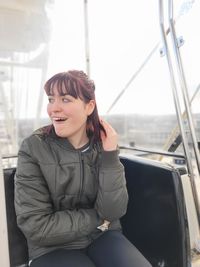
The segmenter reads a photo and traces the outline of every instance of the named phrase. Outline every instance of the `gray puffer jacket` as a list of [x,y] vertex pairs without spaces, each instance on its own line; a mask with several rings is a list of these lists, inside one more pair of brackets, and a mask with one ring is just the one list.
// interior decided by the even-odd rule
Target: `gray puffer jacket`
[[119,162],[118,151],[104,152],[100,145],[90,145],[89,149],[83,153],[81,150],[74,149],[72,145],[66,139],[57,137],[53,128],[47,135],[47,126],[34,132],[31,136],[24,140],[19,151],[18,158],[18,165],[15,178],[15,206],[18,225],[26,236],[28,243],[30,260],[34,258],[58,248],[74,249],[83,248],[89,245],[93,240],[99,236],[101,232],[97,228],[105,219],[111,222],[109,229],[120,229],[119,218],[123,216],[126,212],[128,198],[123,165]]

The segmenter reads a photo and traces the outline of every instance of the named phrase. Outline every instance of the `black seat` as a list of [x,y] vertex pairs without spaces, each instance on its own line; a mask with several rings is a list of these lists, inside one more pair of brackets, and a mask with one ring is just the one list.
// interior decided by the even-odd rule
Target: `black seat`
[[143,159],[136,159],[120,158],[125,168],[125,171],[129,196],[129,200],[127,212],[125,216],[121,220],[123,231],[125,235],[142,253],[151,263],[155,267],[161,266],[174,267],[187,266],[188,255],[190,255],[188,230],[185,207],[180,174],[178,171],[172,168],[164,166],[158,163]]
[[18,266],[22,267],[28,266],[28,252],[26,239],[21,231],[18,227],[16,221],[16,216],[14,206],[14,179],[15,171],[16,169],[12,168],[14,169],[5,169],[4,172],[5,193],[6,199],[6,209],[7,215],[8,233],[9,244],[10,262],[10,267],[18,267]]
[[[189,250],[187,244],[188,241],[186,219],[183,194],[180,179],[179,173],[175,170],[151,163],[142,159],[136,159],[120,158],[125,168],[125,171],[129,196],[129,201],[127,213],[121,220],[123,231],[126,236],[146,257],[150,261],[154,267],[162,266],[169,267],[185,267],[188,255],[187,249]],[[17,226],[14,205],[14,179],[15,169],[6,169],[4,172],[5,188],[7,212],[10,258],[11,267],[22,266],[27,266],[28,258],[28,252],[26,240],[23,234]]]

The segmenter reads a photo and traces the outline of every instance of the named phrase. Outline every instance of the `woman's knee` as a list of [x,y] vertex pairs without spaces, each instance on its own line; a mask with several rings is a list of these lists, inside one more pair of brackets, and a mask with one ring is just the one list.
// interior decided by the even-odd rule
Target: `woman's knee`
[[79,267],[95,267],[94,265],[87,255],[83,252],[79,250],[71,250],[59,249],[61,250],[56,250],[41,256],[37,258],[31,262],[30,267]]
[[89,256],[97,266],[101,266],[105,267],[109,266],[122,267],[151,267],[150,263],[144,257],[137,249],[121,232],[117,231],[107,231],[100,237],[92,243],[88,249],[88,254]]

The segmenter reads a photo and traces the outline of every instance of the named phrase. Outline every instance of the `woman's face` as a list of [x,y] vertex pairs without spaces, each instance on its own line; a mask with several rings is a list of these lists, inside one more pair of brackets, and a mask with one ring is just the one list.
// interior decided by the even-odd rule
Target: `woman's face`
[[74,145],[77,146],[77,143],[83,143],[87,137],[86,132],[86,125],[87,117],[93,112],[95,105],[94,99],[87,103],[83,102],[80,98],[75,98],[69,95],[60,95],[55,87],[52,95],[48,96],[49,102],[47,107],[47,111],[49,116],[52,121],[56,134],[61,137],[66,138]]

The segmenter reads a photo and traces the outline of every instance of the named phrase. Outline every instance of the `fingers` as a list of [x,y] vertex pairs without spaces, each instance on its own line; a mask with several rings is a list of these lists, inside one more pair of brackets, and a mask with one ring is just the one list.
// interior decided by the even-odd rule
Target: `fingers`
[[101,137],[103,145],[104,150],[107,151],[115,150],[117,147],[118,140],[118,136],[115,130],[109,123],[104,120],[101,119],[100,122],[104,129],[106,133],[106,136],[105,134],[102,130],[101,133]]
[[100,122],[104,128],[107,134],[108,132],[112,133],[116,133],[115,129],[107,122],[105,120],[101,119],[100,118]]

